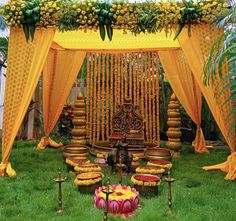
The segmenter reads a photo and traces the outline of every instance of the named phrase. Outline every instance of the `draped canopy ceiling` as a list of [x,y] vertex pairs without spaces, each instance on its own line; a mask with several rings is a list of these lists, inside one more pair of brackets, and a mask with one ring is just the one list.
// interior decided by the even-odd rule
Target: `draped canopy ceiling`
[[[135,36],[129,33],[124,35],[121,31],[115,30],[111,42],[107,40],[103,42],[97,33],[92,31],[76,31],[60,33],[52,29],[36,29],[35,36],[33,42],[26,42],[23,30],[18,28],[11,28],[10,35],[7,76],[6,85],[4,117],[3,121],[2,160],[0,167],[0,174],[16,175],[8,161],[11,153],[13,142],[28,107],[42,70],[44,78],[44,94],[43,98],[44,108],[44,128],[46,136],[40,143],[38,149],[43,149],[46,144],[50,144],[54,145],[53,141],[49,139],[49,134],[53,129],[58,119],[74,81],[81,66],[86,53],[91,51],[115,53],[126,51],[157,51],[164,68],[165,72],[176,95],[189,115],[198,126],[197,135],[193,145],[196,152],[207,152],[200,124],[201,120],[201,95],[200,91],[202,91],[215,118],[229,146],[232,153],[228,160],[225,164],[218,165],[214,168],[220,169],[228,172],[226,179],[236,179],[235,146],[235,142],[234,133],[230,133],[230,121],[226,119],[231,107],[221,108],[220,103],[214,95],[216,89],[214,86],[205,88],[201,79],[203,70],[203,66],[210,49],[210,46],[217,36],[217,34],[213,34],[208,25],[199,25],[199,29],[193,30],[192,37],[189,37],[185,29],[175,42],[172,37],[167,37],[165,33],[149,34],[142,34]],[[203,43],[208,45],[206,48],[202,47]],[[227,99],[227,94],[222,98]],[[205,38],[205,42],[201,40]]]

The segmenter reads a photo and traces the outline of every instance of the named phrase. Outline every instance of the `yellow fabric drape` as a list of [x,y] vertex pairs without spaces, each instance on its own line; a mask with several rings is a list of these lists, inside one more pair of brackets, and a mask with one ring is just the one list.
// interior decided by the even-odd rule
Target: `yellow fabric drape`
[[52,146],[57,148],[62,145],[61,143],[57,144],[56,142],[51,140],[48,136],[55,126],[59,117],[76,78],[83,63],[86,52],[63,50],[58,50],[50,49],[47,59],[44,66],[43,73],[43,107],[44,125],[44,129],[46,137],[43,137],[37,147],[37,149],[44,149],[48,145]]
[[[222,32],[221,30],[212,30],[210,26],[206,25],[195,25],[192,29],[192,33],[191,37],[188,36],[186,28],[182,31],[178,38],[179,43],[187,58],[188,62],[205,98],[214,117],[225,139],[229,146],[232,153],[228,159],[226,163],[221,164],[221,169],[228,173],[225,179],[236,179],[236,173],[232,176],[230,175],[236,168],[235,155],[234,151],[235,145],[235,131],[231,129],[232,117],[227,119],[232,108],[230,102],[227,102],[227,105],[222,106],[225,100],[229,97],[230,93],[226,92],[219,95],[222,90],[223,86],[220,82],[220,79],[216,80],[208,86],[203,85],[203,77],[202,77],[204,65],[207,60],[209,56],[212,44]],[[203,167],[207,170],[214,169],[219,169],[219,164],[214,167]],[[226,164],[231,166],[224,167]]]
[[82,30],[77,30],[79,31],[57,32],[56,33],[54,38],[54,42],[60,46],[67,49],[78,50],[96,50],[102,51],[107,50],[111,53],[118,52],[119,54],[121,50],[135,50],[140,49],[145,50],[161,48],[167,48],[165,49],[174,48],[179,48],[179,42],[173,40],[173,36],[169,36],[167,37],[165,32],[160,32],[153,34],[149,34],[151,33],[146,34],[142,33],[136,36],[129,32],[124,35],[122,30],[113,30],[114,32],[112,42],[107,38],[103,42],[98,33],[93,30],[85,32]]
[[170,83],[172,88],[178,99],[188,114],[197,126],[196,137],[192,144],[196,152],[201,153],[208,152],[206,145],[204,136],[201,127],[201,110],[202,106],[201,91],[192,74],[191,70],[183,53],[181,49],[173,50],[158,51],[159,57],[165,71],[167,78]]
[[6,173],[10,176],[15,175],[15,173],[8,161],[14,140],[19,128],[23,120],[36,87],[47,55],[55,32],[55,29],[36,29],[35,33],[34,40],[27,43],[25,37],[23,30],[18,28],[11,28],[10,33],[8,53],[8,61],[6,82],[4,106],[2,140],[2,156],[1,173]]

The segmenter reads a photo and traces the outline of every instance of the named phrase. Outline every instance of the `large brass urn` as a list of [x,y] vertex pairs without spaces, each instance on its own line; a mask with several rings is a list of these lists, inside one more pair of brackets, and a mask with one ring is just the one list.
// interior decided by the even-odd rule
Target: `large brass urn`
[[75,101],[73,113],[74,113],[74,117],[72,121],[74,126],[74,127],[72,130],[72,138],[71,143],[74,144],[86,144],[86,121],[85,104],[83,95],[80,91],[77,96],[77,100]]
[[177,152],[181,149],[182,145],[180,138],[182,134],[180,130],[181,122],[181,118],[179,106],[179,102],[178,102],[177,98],[173,92],[168,105],[168,119],[167,124],[169,128],[168,129],[167,134],[168,140],[166,144],[167,148],[168,148]]

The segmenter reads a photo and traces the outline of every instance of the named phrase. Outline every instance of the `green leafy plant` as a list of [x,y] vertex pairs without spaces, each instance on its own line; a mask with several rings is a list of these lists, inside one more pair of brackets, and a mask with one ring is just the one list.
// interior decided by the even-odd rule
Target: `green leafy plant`
[[34,38],[34,36],[36,23],[38,23],[40,19],[40,15],[39,14],[40,10],[39,6],[40,0],[33,0],[26,3],[24,7],[22,7],[22,9],[24,20],[22,21],[24,33],[25,33],[26,40],[28,41],[31,36],[32,41]]
[[[229,98],[226,102],[232,102],[233,106],[231,112],[234,115],[236,112],[236,103],[231,101],[234,101],[236,97],[236,49],[235,51],[236,45],[236,3],[232,0],[232,7],[228,10],[223,15],[219,16],[216,22],[216,26],[224,29],[224,33],[215,41],[212,47],[210,55],[207,63],[205,66],[204,83],[209,85],[216,80],[217,76],[221,77],[221,81],[226,85],[223,89],[222,93],[230,89],[231,94]],[[227,64],[227,71],[226,75],[223,75],[224,64]],[[234,128],[236,125],[236,120],[234,120],[232,127]]]
[[60,135],[64,137],[71,138],[71,131],[73,127],[72,118],[73,120],[73,109],[72,105],[68,105],[70,104],[66,105],[65,105],[60,116],[58,124],[58,131]]
[[105,40],[106,32],[110,41],[112,40],[113,32],[112,24],[113,20],[113,14],[110,10],[112,4],[107,2],[97,2],[96,8],[95,11],[95,15],[98,15],[99,30],[101,39],[104,41]]
[[191,36],[191,26],[194,22],[198,22],[201,16],[201,13],[202,9],[199,4],[194,4],[194,1],[192,0],[188,1],[184,0],[182,0],[184,7],[180,8],[180,11],[181,17],[182,18],[178,19],[178,29],[174,38],[175,40],[181,32],[185,25],[187,25],[188,29],[188,35]]
[[147,31],[149,33],[156,33],[158,30],[158,26],[157,22],[158,18],[158,15],[160,12],[159,8],[155,7],[154,8],[155,4],[156,3],[148,2],[147,3],[143,3],[141,12],[139,13],[138,18],[138,24],[140,31],[145,32]]

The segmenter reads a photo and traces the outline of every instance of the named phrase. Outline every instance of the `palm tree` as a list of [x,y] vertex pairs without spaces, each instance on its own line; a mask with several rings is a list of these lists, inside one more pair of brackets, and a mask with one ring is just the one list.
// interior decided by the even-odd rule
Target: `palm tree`
[[[207,84],[215,79],[218,74],[226,85],[223,90],[224,91],[230,89],[231,91],[230,102],[236,98],[236,2],[233,0],[228,1],[231,6],[227,12],[218,18],[216,22],[216,26],[223,28],[224,34],[217,39],[214,43],[207,63],[205,67],[205,71],[204,82]],[[223,78],[222,74],[225,61],[228,66],[228,71],[226,77]],[[231,114],[236,114],[236,103],[233,101],[233,106]],[[233,128],[236,124],[236,119],[232,126]]]

